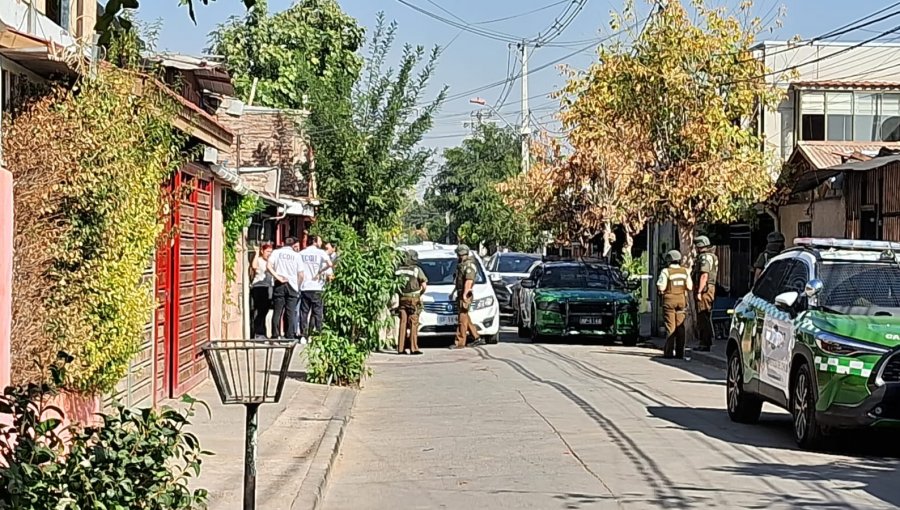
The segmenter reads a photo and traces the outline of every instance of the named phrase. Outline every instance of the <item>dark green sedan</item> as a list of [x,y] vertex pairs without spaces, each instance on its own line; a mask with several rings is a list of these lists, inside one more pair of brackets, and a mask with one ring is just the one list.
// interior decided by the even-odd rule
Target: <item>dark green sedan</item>
[[585,338],[611,341],[620,340],[626,345],[636,345],[639,335],[638,301],[633,294],[640,283],[630,281],[616,268],[605,264],[576,261],[548,262],[537,267],[527,279],[522,281],[516,320],[520,336],[540,341],[548,337]]

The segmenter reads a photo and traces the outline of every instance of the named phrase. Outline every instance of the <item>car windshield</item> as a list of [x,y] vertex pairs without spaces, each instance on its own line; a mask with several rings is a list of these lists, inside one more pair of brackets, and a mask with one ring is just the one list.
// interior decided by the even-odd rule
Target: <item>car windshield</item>
[[842,313],[865,313],[861,308],[900,308],[900,265],[892,262],[829,262],[821,265],[819,275],[824,287],[818,299],[819,305]]
[[496,271],[502,273],[527,273],[533,264],[540,259],[536,257],[505,255],[501,255],[498,260]]
[[620,289],[622,285],[621,280],[615,269],[608,266],[588,264],[580,265],[547,266],[543,269],[540,280],[540,288],[585,288],[609,290],[614,289]]
[[[438,259],[419,259],[419,265],[427,277],[429,285],[450,285],[454,283],[454,278],[457,265],[458,262],[456,258],[440,258]],[[481,284],[487,281],[480,264],[476,263],[477,273],[475,283]]]

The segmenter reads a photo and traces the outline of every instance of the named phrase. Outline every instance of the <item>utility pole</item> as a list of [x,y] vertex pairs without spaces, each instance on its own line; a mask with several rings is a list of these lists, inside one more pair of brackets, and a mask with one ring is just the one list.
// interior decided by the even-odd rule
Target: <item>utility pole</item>
[[528,47],[527,42],[523,40],[518,46],[521,51],[522,73],[522,81],[521,104],[522,116],[521,133],[521,169],[523,173],[530,169],[530,139],[531,135],[530,118],[530,112],[528,102]]

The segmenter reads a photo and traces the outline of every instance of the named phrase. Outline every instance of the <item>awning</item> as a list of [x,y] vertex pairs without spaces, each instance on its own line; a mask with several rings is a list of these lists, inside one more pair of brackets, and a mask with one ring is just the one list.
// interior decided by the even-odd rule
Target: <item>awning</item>
[[286,206],[285,215],[290,216],[298,216],[315,217],[315,208],[312,200],[291,199],[281,198],[277,199]]
[[41,77],[63,76],[74,75],[75,71],[66,62],[67,58],[77,56],[69,54],[74,48],[65,48],[51,41],[19,31],[0,20],[0,54],[17,64]]

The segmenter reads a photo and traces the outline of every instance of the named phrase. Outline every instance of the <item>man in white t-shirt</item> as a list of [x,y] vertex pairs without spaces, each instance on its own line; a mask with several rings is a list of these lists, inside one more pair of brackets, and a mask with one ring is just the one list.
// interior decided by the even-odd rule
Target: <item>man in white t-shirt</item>
[[283,317],[284,323],[284,338],[291,339],[295,338],[297,334],[297,312],[301,289],[302,269],[299,254],[300,244],[298,240],[293,238],[286,238],[284,246],[272,252],[268,260],[268,269],[275,277],[272,306],[273,312],[271,325],[273,337],[278,338]]
[[328,270],[332,267],[331,258],[322,248],[322,239],[318,236],[311,236],[309,245],[299,253],[300,257],[302,275],[300,309],[300,336],[306,338],[312,333],[321,330],[324,312],[322,296]]

